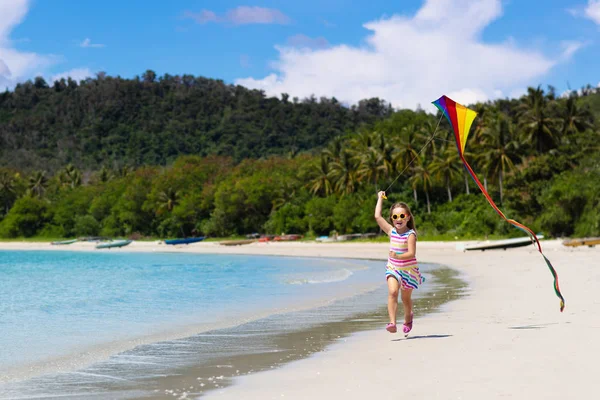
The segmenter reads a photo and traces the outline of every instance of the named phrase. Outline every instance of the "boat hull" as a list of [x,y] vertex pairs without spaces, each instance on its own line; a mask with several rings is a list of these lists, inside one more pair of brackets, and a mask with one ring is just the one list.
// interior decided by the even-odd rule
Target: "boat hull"
[[98,244],[95,249],[101,249],[118,248],[123,247],[128,245],[133,241],[131,240],[124,240],[120,241],[117,241],[105,243]]
[[206,238],[204,237],[198,237],[196,238],[173,239],[169,239],[164,241],[166,245],[170,245],[189,244],[199,242],[204,240]]
[[[465,251],[481,250],[480,251],[499,249],[503,249],[527,246],[532,244],[534,242],[528,237],[523,238],[518,238],[502,240],[481,242],[479,243],[465,245],[463,249]],[[542,239],[544,235],[539,235],[537,239]]]

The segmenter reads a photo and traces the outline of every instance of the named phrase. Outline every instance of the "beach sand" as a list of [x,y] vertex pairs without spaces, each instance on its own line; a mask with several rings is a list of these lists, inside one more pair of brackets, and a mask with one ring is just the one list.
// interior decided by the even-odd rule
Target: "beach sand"
[[[379,397],[427,399],[550,399],[597,398],[600,394],[596,363],[600,350],[597,338],[600,332],[600,247],[565,248],[559,241],[542,241],[543,250],[557,270],[566,304],[565,312],[559,312],[559,300],[554,294],[551,275],[540,254],[532,246],[505,250],[462,252],[456,250],[456,243],[419,242],[417,256],[420,261],[447,265],[459,271],[469,284],[468,295],[444,305],[438,312],[425,316],[415,315],[414,328],[408,340],[401,334],[389,334],[384,329],[386,321],[382,321],[381,329],[357,333],[308,358],[292,362],[280,368],[236,378],[233,386],[209,392],[203,399],[327,399],[331,398],[360,399]],[[384,259],[387,253],[387,243],[351,243],[328,244],[295,242],[287,243],[259,243],[230,247],[208,242],[174,247],[154,242],[136,242],[122,249],[100,251],[157,251],[359,258]],[[0,249],[30,250],[47,249],[95,251],[92,243],[78,243],[66,246],[54,246],[38,243],[0,243]]]

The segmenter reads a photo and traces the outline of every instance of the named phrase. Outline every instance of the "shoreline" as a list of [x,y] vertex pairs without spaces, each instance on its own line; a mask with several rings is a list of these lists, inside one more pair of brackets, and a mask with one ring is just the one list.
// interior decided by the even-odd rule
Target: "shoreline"
[[205,399],[294,399],[343,397],[349,399],[396,396],[429,399],[532,399],[594,398],[600,390],[600,385],[595,374],[600,345],[597,340],[600,329],[600,300],[596,297],[600,288],[599,247],[566,248],[557,240],[541,241],[543,251],[557,270],[566,304],[563,314],[559,310],[559,301],[553,292],[551,275],[538,251],[531,246],[505,250],[459,252],[447,245],[418,245],[419,261],[443,264],[457,270],[468,283],[468,295],[443,305],[440,311],[423,317],[415,315],[415,325],[408,341],[400,335],[391,335],[382,328],[355,334],[343,343],[335,343],[324,351],[274,370],[237,378],[233,386],[208,393]]
[[[600,389],[594,377],[595,354],[599,354],[600,348],[595,339],[600,330],[600,302],[595,298],[600,285],[600,272],[593,268],[600,254],[598,248],[566,248],[555,241],[541,241],[543,250],[557,270],[566,303],[565,313],[558,312],[558,300],[553,293],[551,276],[539,253],[531,247],[489,251],[460,252],[455,249],[458,242],[420,242],[418,249],[419,262],[447,265],[456,270],[468,283],[469,296],[442,306],[442,310],[424,317],[416,315],[413,340],[406,340],[398,335],[391,335],[381,329],[355,333],[342,343],[336,343],[312,355],[270,371],[235,378],[232,386],[207,393],[208,398],[290,398],[328,398],[342,394],[347,398],[358,399],[376,395],[386,396],[391,388],[385,377],[390,368],[403,368],[404,364],[397,360],[410,360],[411,376],[433,376],[434,384],[424,385],[422,379],[402,381],[402,393],[420,398],[452,398],[471,399],[504,397],[521,398],[586,398]],[[216,243],[203,243],[169,249],[164,244],[150,243],[134,246],[140,242],[115,251],[172,252],[226,254],[248,254],[302,257],[340,257],[340,248],[346,258],[382,260],[387,252],[388,243],[358,243],[342,246],[337,243],[257,243],[241,246],[221,246]],[[52,246],[48,243],[0,243],[0,250],[75,250],[70,246]],[[77,246],[77,251],[99,251],[90,246]]]
[[[94,356],[100,349],[103,354],[108,349],[116,350],[120,353],[139,346],[153,343],[186,338],[207,330],[205,328],[200,330],[190,327],[185,335],[165,333],[159,333],[146,337],[134,339],[128,339],[122,343],[111,343],[96,346],[88,352],[84,351],[85,357],[77,356],[74,361],[72,356],[61,357],[44,362],[19,367],[2,378],[3,384],[12,384],[44,375],[53,371],[53,365],[60,365],[65,364],[65,360],[76,371],[96,363]],[[287,245],[277,244],[273,246],[257,246],[249,248],[222,246],[221,253],[263,255],[278,257],[326,258],[334,256],[339,257],[340,247],[335,244],[328,246],[317,245],[319,252],[315,252],[314,244],[291,243]],[[82,243],[77,246],[52,246],[48,243],[23,242],[12,242],[8,243],[0,243],[0,251],[80,251],[93,253],[94,251],[111,252],[115,250],[96,250],[93,243]],[[219,254],[212,249],[215,244],[200,246],[180,246],[174,247],[154,246],[156,243],[141,243],[140,245],[116,250],[121,253],[144,253],[159,252],[164,254],[189,253],[202,253]],[[324,303],[316,300],[306,304],[296,304],[292,307],[275,310],[264,315],[257,315],[251,318],[244,318],[241,324],[246,324],[250,321],[256,321],[272,315],[294,314],[299,312],[328,306],[329,300]],[[357,292],[353,290],[342,297],[336,296],[336,302],[361,296],[362,289]],[[214,326],[209,331],[228,329],[226,323],[223,327]],[[377,258],[376,254],[369,254],[367,258],[363,255],[362,260]],[[276,252],[264,252],[274,248],[279,248]],[[348,261],[360,258],[358,257],[346,257]],[[375,249],[378,254],[387,253]],[[371,288],[366,292],[373,292],[376,288]],[[322,254],[320,250],[326,250],[326,254]],[[337,264],[346,262],[340,259]],[[378,312],[379,317],[386,313]],[[23,377],[15,380],[17,376]],[[197,247],[202,247],[200,252]],[[236,326],[241,323],[237,321]]]

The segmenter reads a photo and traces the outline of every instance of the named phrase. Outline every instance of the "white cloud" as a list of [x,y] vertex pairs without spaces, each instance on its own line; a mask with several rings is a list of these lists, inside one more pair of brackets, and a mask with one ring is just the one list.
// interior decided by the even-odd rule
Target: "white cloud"
[[589,0],[584,12],[586,17],[587,17],[592,20],[597,24],[600,25],[600,0]]
[[561,44],[562,48],[563,52],[562,50],[561,60],[567,60],[571,58],[576,52],[586,45],[585,43],[577,41],[562,41]]
[[486,43],[481,38],[484,28],[502,15],[501,0],[426,0],[422,8],[413,16],[395,16],[365,23],[364,27],[370,31],[363,46],[338,45],[327,49],[296,49],[290,46],[276,46],[280,56],[273,64],[274,72],[260,80],[252,77],[237,80],[236,84],[264,90],[269,94],[277,96],[284,92],[299,97],[318,96],[335,97],[341,101],[353,103],[365,98],[379,97],[391,102],[395,107],[410,108],[422,107],[432,110],[431,102],[443,94],[453,94],[455,100],[463,103],[494,98],[500,93],[511,93],[531,84],[537,85],[539,79],[563,58],[572,55],[578,49],[572,44],[564,48],[562,56],[552,59],[533,49],[518,48],[511,39],[503,43]]
[[22,52],[15,49],[10,38],[10,34],[14,27],[21,23],[27,13],[30,1],[26,0],[0,0],[0,91],[7,87],[12,88],[18,82],[29,77],[35,71],[46,68],[58,61],[59,57],[48,55],[42,55],[30,52]]
[[54,82],[64,78],[65,80],[69,77],[74,80],[78,82],[87,78],[95,76],[94,74],[90,69],[86,68],[76,68],[71,70],[60,73],[53,75],[50,79],[50,84],[53,84]]
[[288,24],[291,19],[277,9],[266,8],[254,6],[241,6],[227,11],[224,15],[220,16],[214,12],[209,10],[203,10],[199,13],[195,13],[190,11],[185,11],[183,17],[195,20],[198,24],[203,24],[211,22],[220,23],[230,23],[235,25],[254,24]]
[[309,37],[303,34],[298,34],[288,38],[287,42],[289,46],[299,48],[320,49],[328,47],[329,45],[328,41],[322,36],[314,38]]
[[91,39],[87,38],[80,43],[80,47],[87,48],[101,48],[106,46],[103,44],[93,43],[92,44]]

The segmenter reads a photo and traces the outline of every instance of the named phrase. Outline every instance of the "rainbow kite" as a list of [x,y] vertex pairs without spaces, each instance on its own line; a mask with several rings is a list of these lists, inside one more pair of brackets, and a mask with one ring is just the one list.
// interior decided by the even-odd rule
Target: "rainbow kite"
[[445,115],[452,127],[458,150],[461,159],[465,167],[485,197],[493,208],[504,220],[528,234],[532,240],[537,246],[538,250],[544,259],[554,278],[554,289],[556,294],[560,299],[560,311],[562,312],[565,306],[564,299],[560,291],[557,273],[550,262],[543,253],[538,238],[532,230],[514,220],[508,218],[500,211],[491,198],[464,157],[464,150],[469,132],[472,124],[478,113],[456,102],[444,95],[432,103]]

